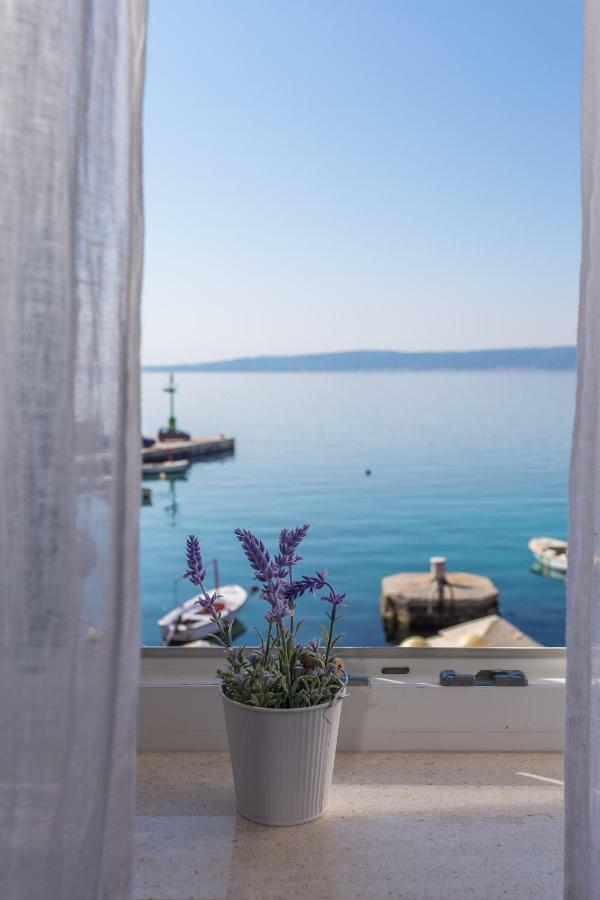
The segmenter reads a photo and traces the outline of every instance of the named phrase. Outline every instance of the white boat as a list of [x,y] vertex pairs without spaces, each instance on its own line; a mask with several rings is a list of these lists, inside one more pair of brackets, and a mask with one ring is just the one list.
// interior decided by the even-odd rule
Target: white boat
[[426,639],[429,647],[455,647],[462,648],[495,647],[511,648],[526,647],[541,647],[539,643],[506,619],[496,614],[469,621],[440,630],[438,634]]
[[543,569],[547,569],[563,573],[567,573],[567,542],[563,540],[547,537],[533,537],[528,544],[529,548],[534,557],[541,565]]
[[161,478],[183,475],[191,465],[189,459],[181,459],[179,460],[171,460],[153,463],[144,463],[142,466],[142,476],[145,478]]
[[[212,622],[209,615],[197,604],[198,594],[174,609],[158,620],[158,624],[162,638],[168,645],[186,644],[200,639],[217,632],[219,627]],[[246,590],[239,585],[224,585],[218,587],[218,598],[215,603],[215,607],[221,612],[222,620],[224,624],[235,619],[236,615],[246,602],[248,596]]]

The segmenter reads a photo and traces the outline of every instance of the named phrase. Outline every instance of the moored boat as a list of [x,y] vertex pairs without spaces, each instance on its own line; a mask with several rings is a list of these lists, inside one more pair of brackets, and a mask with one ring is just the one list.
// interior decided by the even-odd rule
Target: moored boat
[[[421,646],[470,648],[497,647],[515,648],[524,647],[541,647],[540,643],[535,640],[512,623],[498,614],[494,614],[465,622],[458,625],[443,629],[437,634],[425,639]],[[404,646],[411,645],[405,641]]]
[[[207,613],[197,604],[198,594],[174,609],[158,620],[158,624],[162,639],[169,645],[184,644],[201,639],[217,632],[218,628]],[[232,621],[248,599],[247,591],[238,584],[218,586],[218,598],[215,602],[215,607],[220,611],[223,624]]]
[[563,540],[549,537],[534,537],[528,542],[528,546],[535,559],[541,564],[542,568],[560,572],[564,574],[567,570],[567,542]]
[[157,440],[162,443],[170,441],[189,441],[191,437],[190,433],[180,430],[166,428],[168,429],[160,429],[157,434]]
[[179,459],[175,460],[168,460],[160,462],[146,463],[142,463],[142,476],[145,478],[154,478],[180,476],[185,473],[192,463],[187,459]]

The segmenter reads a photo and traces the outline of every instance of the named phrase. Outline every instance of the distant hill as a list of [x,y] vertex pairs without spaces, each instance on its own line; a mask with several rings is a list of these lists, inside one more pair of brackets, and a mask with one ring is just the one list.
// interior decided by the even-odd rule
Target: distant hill
[[337,372],[397,370],[416,371],[449,370],[465,371],[474,370],[574,370],[576,363],[576,348],[572,346],[545,348],[529,348],[449,352],[404,352],[371,350],[286,356],[271,356],[249,357],[216,362],[187,364],[145,366],[143,371],[150,372],[172,371],[177,372]]

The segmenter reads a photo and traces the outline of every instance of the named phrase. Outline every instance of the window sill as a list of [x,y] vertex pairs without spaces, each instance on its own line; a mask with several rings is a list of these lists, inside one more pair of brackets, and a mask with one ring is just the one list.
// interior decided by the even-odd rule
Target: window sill
[[[139,754],[135,900],[210,900],[226,897],[299,900],[308,896],[351,899],[404,897],[450,900],[473,896],[494,900],[530,897],[558,900],[562,897],[562,758],[560,754],[342,754],[337,755],[331,803],[326,815],[308,825],[295,828],[266,828],[236,816],[230,766],[227,754]],[[256,864],[268,858],[268,866]]]
[[[564,694],[564,648],[522,649],[469,649],[343,648],[340,652],[349,673],[369,676],[369,683],[350,686],[344,705],[338,746],[341,751],[561,751],[563,743]],[[138,749],[146,751],[219,751],[228,748],[222,706],[214,673],[223,654],[217,649],[156,648],[142,650],[138,731]],[[437,680],[443,667],[471,673],[481,668],[522,668],[530,681],[528,687],[441,687]],[[405,674],[383,674],[382,668],[409,668]]]

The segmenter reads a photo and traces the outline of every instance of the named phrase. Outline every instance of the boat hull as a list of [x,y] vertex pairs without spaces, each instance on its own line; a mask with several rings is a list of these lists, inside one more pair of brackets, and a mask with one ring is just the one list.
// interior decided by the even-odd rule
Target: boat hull
[[547,570],[563,574],[567,573],[567,542],[559,539],[544,537],[537,537],[531,539],[528,544],[530,551],[535,559],[541,566],[543,570]]
[[190,466],[189,460],[175,460],[155,463],[147,463],[142,465],[142,476],[144,479],[153,478],[178,477],[184,476]]
[[[218,626],[197,605],[197,597],[192,597],[181,605],[168,613],[157,621],[163,641],[172,646],[190,643],[214,634],[218,632]],[[218,588],[219,603],[223,605],[221,612],[221,621],[226,624],[234,621],[239,611],[247,601],[247,592],[239,585],[226,585]]]

